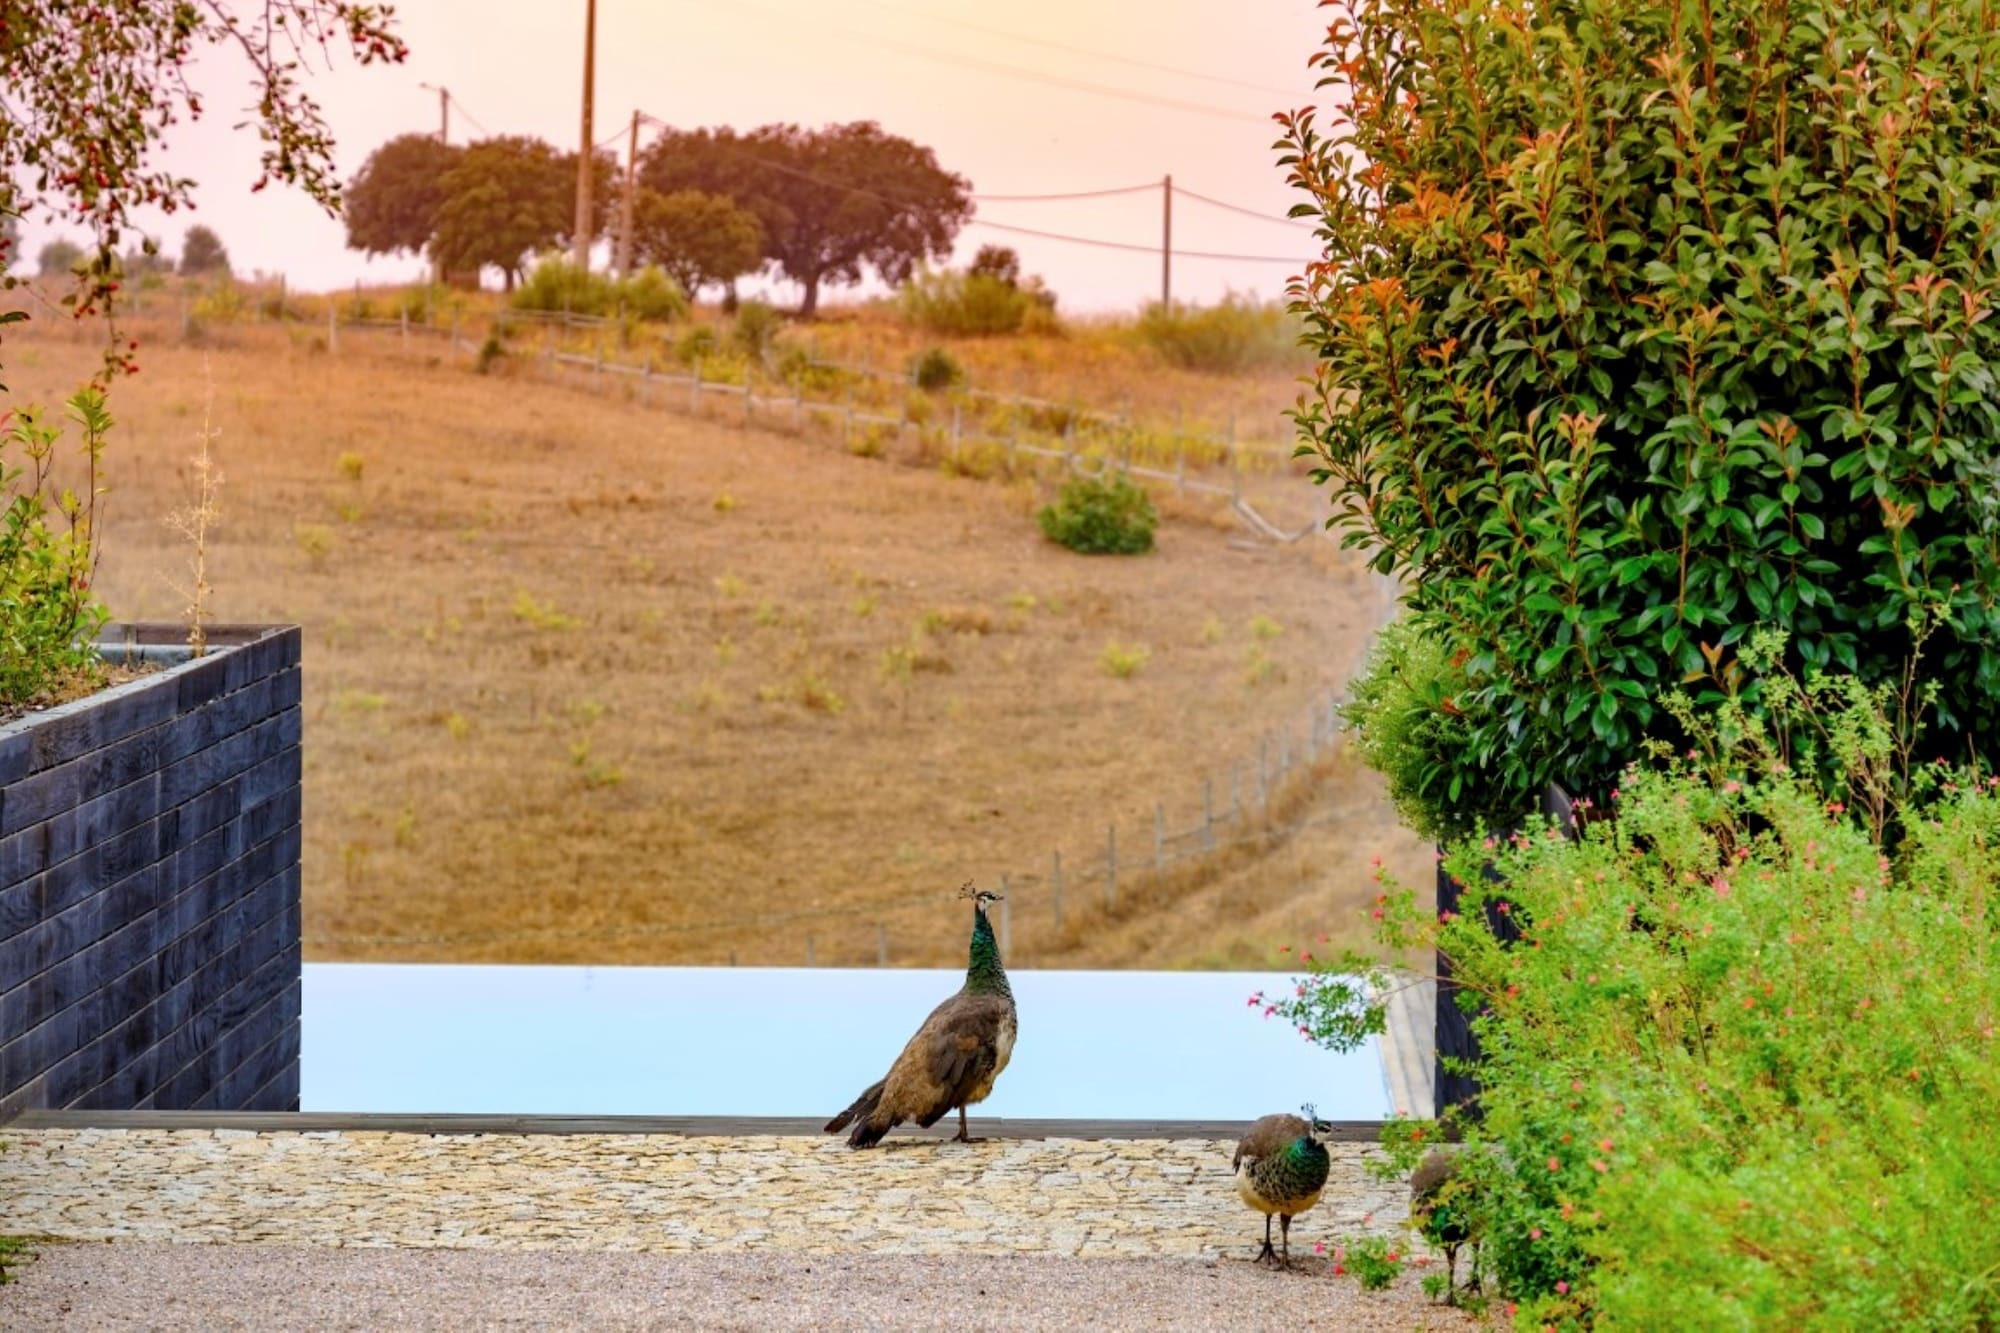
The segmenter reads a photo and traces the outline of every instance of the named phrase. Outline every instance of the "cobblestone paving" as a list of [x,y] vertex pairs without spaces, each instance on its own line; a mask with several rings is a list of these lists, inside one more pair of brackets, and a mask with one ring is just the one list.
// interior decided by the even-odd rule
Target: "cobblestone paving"
[[[65,1238],[335,1246],[980,1255],[1020,1252],[1054,1256],[1207,1258],[1255,1252],[1264,1222],[1236,1198],[1230,1173],[1233,1142],[1197,1140],[999,1140],[968,1145],[891,1138],[881,1149],[856,1153],[835,1139],[650,1135],[429,1135],[400,1133],[36,1129],[0,1134],[0,1232]],[[1293,1226],[1294,1254],[1337,1236],[1398,1231],[1406,1215],[1407,1188],[1375,1179],[1363,1168],[1369,1146],[1333,1143],[1333,1170],[1321,1203]]]

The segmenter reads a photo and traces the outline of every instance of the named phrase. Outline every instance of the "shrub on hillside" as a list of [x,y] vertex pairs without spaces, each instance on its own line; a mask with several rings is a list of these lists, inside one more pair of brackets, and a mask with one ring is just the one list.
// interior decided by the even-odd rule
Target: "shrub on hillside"
[[614,283],[605,275],[579,267],[567,258],[551,256],[537,262],[514,292],[511,301],[515,308],[598,317],[611,313],[615,307]]
[[616,297],[627,317],[650,322],[672,322],[686,317],[690,307],[689,299],[680,286],[660,268],[649,265],[638,270],[617,284]]
[[1911,7],[1900,0],[1720,0],[1695,11],[1645,0],[1607,0],[1582,12],[1448,0],[1348,7],[1316,62],[1354,95],[1326,133],[1310,111],[1286,117],[1291,179],[1310,194],[1325,254],[1292,289],[1324,360],[1295,417],[1341,521],[1382,571],[1402,574],[1416,615],[1468,656],[1478,756],[1489,767],[1532,762],[1518,783],[1604,794],[1647,735],[1673,727],[1657,705],[1662,686],[1694,674],[1721,680],[1747,627],[1764,620],[1789,628],[1793,664],[1852,671],[1868,684],[1902,679],[1925,632],[1924,670],[1938,684],[1936,753],[1993,757],[2000,746],[2000,402],[1990,369],[2000,358],[2000,263],[1986,201],[2000,136],[1984,97],[2000,55],[2000,30],[1974,5]]
[[1136,338],[1176,367],[1205,373],[1228,374],[1303,366],[1310,358],[1300,345],[1304,326],[1280,304],[1259,302],[1233,293],[1216,305],[1204,307],[1176,303],[1169,308],[1154,302],[1145,309],[1135,327]]
[[1153,550],[1157,514],[1145,490],[1128,478],[1114,473],[1101,477],[1077,477],[1065,483],[1055,503],[1044,507],[1037,515],[1038,526],[1049,539],[1073,551],[1086,554],[1137,554]]
[[1043,334],[1060,331],[1055,318],[1056,297],[1037,276],[1021,280],[1018,256],[1010,249],[985,245],[966,271],[920,269],[898,292],[898,307],[906,320],[920,330],[946,336],[992,336],[1023,332]]
[[731,328],[731,341],[736,350],[748,357],[762,359],[784,325],[784,316],[767,302],[751,299],[740,302],[735,310]]
[[580,268],[566,258],[552,256],[538,262],[514,293],[511,301],[516,308],[599,317],[615,316],[622,311],[627,317],[664,322],[682,318],[688,311],[685,294],[662,271],[649,266],[622,280]]
[[927,392],[939,392],[953,387],[965,381],[965,373],[958,361],[942,348],[931,347],[916,358],[912,367],[912,378],[918,388]]

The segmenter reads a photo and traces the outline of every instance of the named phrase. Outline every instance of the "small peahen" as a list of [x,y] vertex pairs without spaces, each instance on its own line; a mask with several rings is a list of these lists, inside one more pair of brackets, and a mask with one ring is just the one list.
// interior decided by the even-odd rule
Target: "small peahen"
[[1458,1156],[1434,1149],[1423,1160],[1409,1178],[1412,1192],[1411,1218],[1427,1241],[1443,1250],[1447,1260],[1446,1304],[1456,1304],[1455,1258],[1459,1249],[1470,1242],[1474,1261],[1466,1290],[1479,1290],[1479,1243],[1470,1218],[1471,1183],[1459,1168]]
[[[1253,1123],[1240,1140],[1233,1162],[1238,1194],[1246,1205],[1266,1214],[1265,1238],[1257,1262],[1289,1268],[1289,1230],[1292,1218],[1316,1205],[1329,1175],[1330,1159],[1324,1139],[1331,1126],[1313,1116],[1313,1107],[1306,1106],[1306,1118],[1281,1113],[1265,1116]],[[1282,1259],[1271,1245],[1271,1216],[1279,1217],[1284,1250]]]
[[853,1149],[875,1146],[891,1128],[909,1119],[926,1129],[955,1107],[961,1121],[955,1141],[970,1142],[965,1108],[986,1098],[1009,1061],[1017,1033],[1017,1011],[986,907],[1001,896],[966,884],[960,892],[975,904],[968,971],[962,989],[935,1008],[897,1058],[886,1076],[863,1092],[849,1107],[827,1123],[823,1132],[834,1133],[853,1125],[848,1140]]

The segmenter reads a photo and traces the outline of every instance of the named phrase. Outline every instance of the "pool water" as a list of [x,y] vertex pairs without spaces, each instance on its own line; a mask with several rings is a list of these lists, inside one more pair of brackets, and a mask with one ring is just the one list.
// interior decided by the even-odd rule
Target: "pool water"
[[[306,964],[303,985],[302,1110],[310,1112],[451,1113],[706,1116],[831,1116],[883,1074],[930,1009],[961,986],[963,970]],[[1020,1035],[1010,1064],[977,1114],[1017,1118],[1245,1119],[1311,1102],[1326,1119],[1379,1120],[1390,1105],[1376,1042],[1340,1056],[1319,1050],[1277,1018],[1266,1020],[1245,1002],[1252,991],[1285,992],[1293,983],[1285,974],[1040,971],[1010,971],[1020,1015]]]

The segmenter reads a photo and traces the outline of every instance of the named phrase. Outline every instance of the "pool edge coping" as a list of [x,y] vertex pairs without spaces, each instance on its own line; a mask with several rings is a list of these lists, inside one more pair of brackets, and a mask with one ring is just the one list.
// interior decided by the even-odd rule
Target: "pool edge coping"
[[[682,1137],[820,1137],[824,1121],[809,1117],[653,1116],[158,1111],[67,1109],[23,1111],[11,1120],[0,1120],[0,1132],[47,1130],[179,1130],[263,1133],[394,1133],[442,1136],[495,1135],[662,1135]],[[1248,1127],[1249,1120],[1046,1119],[971,1117],[970,1128],[975,1138],[1026,1140],[1214,1140],[1238,1138]],[[1379,1143],[1382,1121],[1334,1121],[1327,1136],[1334,1143]],[[956,1133],[955,1118],[928,1128],[898,1127],[896,1135],[945,1140]]]

